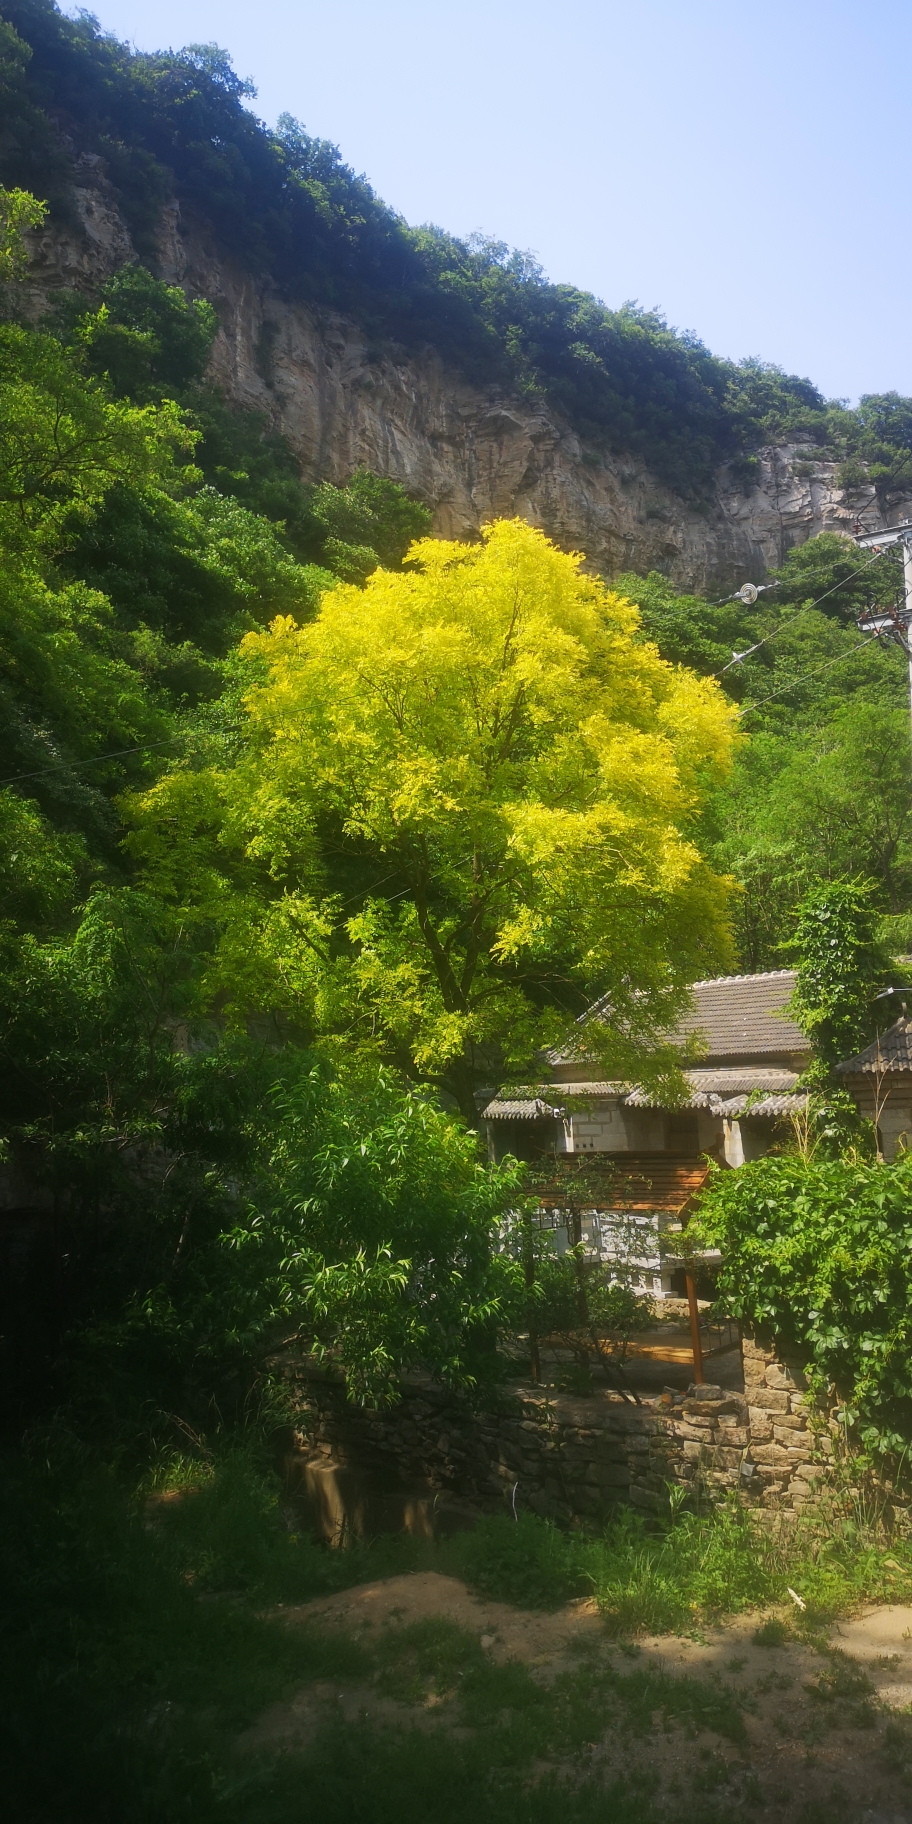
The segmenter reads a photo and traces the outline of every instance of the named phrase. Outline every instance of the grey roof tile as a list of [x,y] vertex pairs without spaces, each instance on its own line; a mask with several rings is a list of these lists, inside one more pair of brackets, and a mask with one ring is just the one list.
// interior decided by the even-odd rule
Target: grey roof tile
[[681,1040],[697,1035],[702,1043],[704,1056],[720,1060],[727,1057],[810,1051],[807,1038],[793,1019],[782,1011],[795,989],[796,975],[792,969],[750,975],[715,978],[692,984],[693,1009],[682,1019],[675,1036]]
[[[712,1109],[718,1106],[720,1098],[745,1097],[758,1090],[768,1091],[772,1095],[782,1095],[792,1091],[798,1079],[795,1072],[780,1068],[758,1066],[754,1067],[745,1066],[738,1068],[699,1068],[686,1071],[685,1075],[691,1086],[692,1094],[685,1106],[691,1109]],[[627,1106],[638,1108],[659,1108],[667,1106],[661,1097],[637,1085],[625,1098]]]
[[694,1068],[685,1072],[695,1092],[704,1091],[725,1095],[746,1094],[755,1089],[767,1089],[772,1092],[786,1092],[793,1089],[798,1079],[797,1072],[780,1067],[762,1066],[742,1066],[738,1067]]
[[718,1112],[728,1119],[737,1119],[745,1115],[749,1117],[772,1118],[797,1114],[806,1110],[808,1099],[806,1091],[788,1094],[770,1094],[748,1105],[748,1095],[740,1095],[717,1104]]
[[506,1098],[496,1097],[483,1109],[482,1118],[488,1120],[531,1120],[562,1117],[563,1110],[536,1096],[527,1098]]
[[903,1016],[883,1034],[864,1049],[856,1056],[837,1065],[837,1071],[844,1074],[877,1074],[879,1070],[900,1071],[912,1071],[912,1020]]

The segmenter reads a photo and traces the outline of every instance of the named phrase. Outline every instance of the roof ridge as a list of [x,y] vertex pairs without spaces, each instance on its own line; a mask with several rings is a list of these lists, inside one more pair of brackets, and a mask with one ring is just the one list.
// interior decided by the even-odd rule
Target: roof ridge
[[780,970],[731,975],[712,978],[703,978],[689,985],[693,988],[714,985],[725,985],[737,982],[745,982],[775,979],[796,974],[796,970],[792,968],[785,968]]

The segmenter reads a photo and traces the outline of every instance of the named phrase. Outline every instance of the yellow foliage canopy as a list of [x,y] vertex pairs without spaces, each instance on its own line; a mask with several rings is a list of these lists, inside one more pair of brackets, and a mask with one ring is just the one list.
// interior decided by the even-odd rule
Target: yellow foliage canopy
[[[406,573],[375,572],[364,587],[336,587],[309,626],[281,618],[243,643],[262,678],[249,694],[246,756],[222,784],[234,846],[283,900],[282,928],[324,959],[324,1009],[384,1041],[403,1062],[449,1086],[467,1112],[476,1079],[530,1062],[536,1046],[565,1039],[589,999],[607,995],[606,1017],[587,1031],[603,1063],[637,1072],[682,1003],[685,983],[725,956],[728,885],[706,869],[691,834],[707,778],[728,766],[733,739],[732,712],[714,683],[665,662],[639,635],[639,612],[521,520],[488,525],[478,545],[423,539],[412,547]],[[174,809],[175,783],[165,781],[146,802],[146,825]],[[336,892],[335,913],[327,926],[327,896]]]

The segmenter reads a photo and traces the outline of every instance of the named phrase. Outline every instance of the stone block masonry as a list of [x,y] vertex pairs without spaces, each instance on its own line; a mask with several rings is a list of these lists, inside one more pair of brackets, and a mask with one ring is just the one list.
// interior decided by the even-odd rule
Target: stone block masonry
[[620,1503],[654,1511],[666,1504],[669,1484],[718,1498],[736,1490],[749,1504],[794,1511],[813,1501],[832,1468],[832,1445],[827,1429],[811,1428],[805,1381],[795,1355],[752,1333],[743,1338],[744,1393],[707,1385],[633,1404],[611,1390],[583,1398],[519,1385],[480,1411],[430,1383],[407,1382],[400,1406],[379,1413],[350,1406],[338,1378],[307,1365],[290,1370],[299,1418],[298,1471],[336,1464],[386,1486],[417,1486],[489,1511],[514,1505],[567,1525],[597,1521]]
[[814,1415],[798,1352],[760,1332],[745,1332],[742,1338],[742,1360],[745,1394],[749,1412],[749,1441],[741,1474],[745,1481],[756,1488],[757,1497],[764,1506],[797,1510],[814,1500],[834,1468],[833,1440],[825,1423],[811,1424]]

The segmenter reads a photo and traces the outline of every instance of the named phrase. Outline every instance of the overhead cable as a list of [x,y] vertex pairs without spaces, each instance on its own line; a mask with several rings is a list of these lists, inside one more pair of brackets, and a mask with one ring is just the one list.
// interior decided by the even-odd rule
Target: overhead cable
[[81,761],[68,762],[62,761],[32,772],[9,776],[0,777],[0,787],[24,781],[43,777],[55,772],[68,773],[109,760],[141,752],[157,750],[182,741],[186,737],[182,734],[156,742],[146,742],[120,750],[115,750]]
[[800,674],[789,683],[755,703],[748,704],[738,712],[738,719],[752,713],[770,701],[789,692],[807,679],[821,675],[840,663],[856,652],[878,640],[880,636],[876,633],[869,636],[827,663],[808,672]]
[[735,666],[774,640],[780,632],[793,625],[795,621],[862,574],[884,554],[880,550],[860,567],[838,582],[812,602],[807,603],[794,614],[786,618],[769,634],[742,653],[733,655],[732,659],[713,676],[721,677]]

